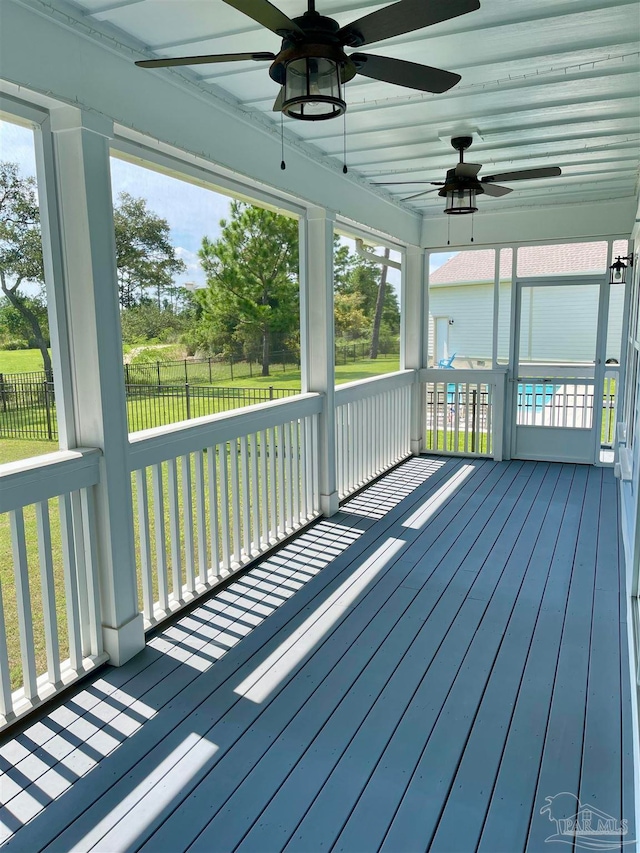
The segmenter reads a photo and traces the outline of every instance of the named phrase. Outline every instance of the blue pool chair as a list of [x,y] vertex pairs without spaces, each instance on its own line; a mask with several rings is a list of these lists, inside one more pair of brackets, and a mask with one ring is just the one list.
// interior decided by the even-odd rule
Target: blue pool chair
[[456,351],[448,358],[442,359],[438,361],[438,367],[446,369],[455,369],[452,363],[456,356]]

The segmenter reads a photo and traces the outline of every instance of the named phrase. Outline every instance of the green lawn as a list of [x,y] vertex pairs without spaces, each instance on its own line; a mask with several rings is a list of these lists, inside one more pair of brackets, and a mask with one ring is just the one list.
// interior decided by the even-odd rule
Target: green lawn
[[42,356],[39,350],[34,349],[20,350],[6,350],[0,349],[0,373],[16,373],[38,371],[44,370]]

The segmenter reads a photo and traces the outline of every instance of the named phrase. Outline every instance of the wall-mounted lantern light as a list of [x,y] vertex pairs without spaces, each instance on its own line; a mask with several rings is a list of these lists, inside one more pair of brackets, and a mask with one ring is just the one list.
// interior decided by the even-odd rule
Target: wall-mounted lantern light
[[626,281],[626,275],[627,269],[633,267],[633,255],[631,254],[627,256],[617,256],[615,261],[610,267],[610,284],[624,284]]

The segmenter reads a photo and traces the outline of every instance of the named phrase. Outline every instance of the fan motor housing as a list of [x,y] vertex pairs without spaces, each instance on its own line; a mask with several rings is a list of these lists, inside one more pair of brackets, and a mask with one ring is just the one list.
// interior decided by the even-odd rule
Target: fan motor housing
[[444,186],[439,190],[438,195],[442,197],[446,197],[447,193],[461,191],[468,189],[474,189],[477,196],[484,193],[484,189],[480,181],[476,178],[472,178],[455,174],[455,168],[447,170]]

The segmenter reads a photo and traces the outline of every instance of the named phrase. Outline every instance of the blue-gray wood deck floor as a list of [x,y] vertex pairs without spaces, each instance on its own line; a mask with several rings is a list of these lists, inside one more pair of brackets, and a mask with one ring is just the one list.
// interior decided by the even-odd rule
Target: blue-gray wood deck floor
[[[615,483],[610,470],[568,465],[421,457],[411,459],[347,503],[336,517],[320,521],[243,577],[153,638],[146,650],[122,669],[104,669],[56,708],[0,748],[2,805],[0,817],[7,850],[286,851],[549,851],[547,841],[582,802],[596,816],[611,815],[610,850],[634,837],[630,696]],[[615,829],[622,819],[630,824],[624,838]]]

